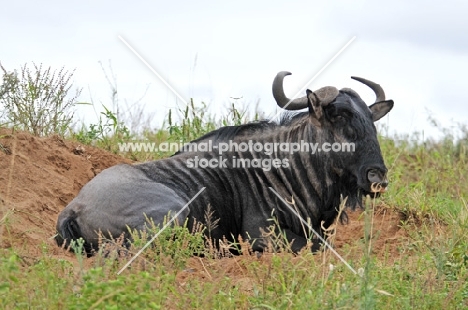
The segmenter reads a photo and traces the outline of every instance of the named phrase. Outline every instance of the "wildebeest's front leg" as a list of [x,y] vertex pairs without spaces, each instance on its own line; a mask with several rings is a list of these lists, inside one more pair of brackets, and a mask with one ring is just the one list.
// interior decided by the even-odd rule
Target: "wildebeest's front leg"
[[[308,240],[305,238],[296,234],[289,229],[284,229],[283,231],[288,242],[289,242],[291,249],[294,253],[298,253],[300,251],[305,247],[308,245]],[[319,251],[322,245],[322,243],[314,234],[314,236],[311,241],[312,241],[311,252],[315,252]]]

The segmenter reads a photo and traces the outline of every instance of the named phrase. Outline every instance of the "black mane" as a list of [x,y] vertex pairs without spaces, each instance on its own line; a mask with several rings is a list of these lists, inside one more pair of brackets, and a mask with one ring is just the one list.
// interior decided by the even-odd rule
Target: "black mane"
[[[194,143],[205,141],[211,139],[214,145],[218,142],[232,140],[239,135],[248,132],[253,133],[265,130],[273,130],[285,126],[290,126],[301,121],[308,116],[308,112],[296,112],[286,111],[281,113],[278,121],[274,121],[270,119],[255,121],[235,126],[227,126],[221,127],[189,142]],[[183,148],[171,156],[178,155],[184,153]]]

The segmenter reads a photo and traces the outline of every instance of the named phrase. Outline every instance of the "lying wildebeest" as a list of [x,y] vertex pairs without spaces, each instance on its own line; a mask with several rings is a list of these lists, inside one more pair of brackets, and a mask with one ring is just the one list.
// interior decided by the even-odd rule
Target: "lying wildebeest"
[[[372,88],[377,97],[375,103],[368,107],[355,91],[346,88],[338,91],[335,87],[324,87],[315,92],[308,90],[306,96],[291,101],[285,95],[283,89],[283,78],[290,72],[279,72],[273,82],[273,94],[278,106],[290,110],[309,108],[307,112],[286,113],[278,123],[265,121],[220,128],[194,141],[192,146],[210,142],[213,149],[203,152],[192,149],[180,151],[170,158],[133,165],[122,164],[104,170],[82,188],[77,197],[63,210],[58,219],[56,240],[59,245],[69,245],[70,241],[82,237],[85,241],[85,250],[90,253],[97,248],[99,231],[107,238],[123,235],[130,239],[128,228],[142,230],[146,229],[148,218],[160,225],[169,211],[174,215],[203,187],[207,188],[178,216],[179,224],[187,219],[189,228],[196,223],[204,223],[208,205],[213,212],[213,218],[219,220],[217,227],[210,231],[210,237],[216,240],[226,238],[231,241],[239,236],[251,243],[253,250],[262,251],[267,244],[264,233],[271,224],[272,212],[274,208],[278,226],[290,242],[292,251],[298,251],[307,245],[307,237],[299,218],[277,198],[270,188],[289,201],[294,200],[296,209],[304,220],[309,218],[314,230],[320,233],[337,218],[341,197],[347,197],[347,206],[354,207],[361,204],[363,195],[385,191],[387,184],[386,169],[381,152],[374,123],[385,115],[393,108],[393,100],[385,100],[385,95],[380,85],[361,78],[352,78]],[[319,149],[313,154],[310,149],[292,152],[287,146],[318,142]],[[354,143],[354,150],[330,151],[330,145],[343,142]],[[229,142],[230,149],[220,155],[220,146]],[[312,250],[319,249],[319,240],[313,240]],[[279,147],[265,153],[266,145]],[[261,146],[265,146],[264,151],[258,151]]]

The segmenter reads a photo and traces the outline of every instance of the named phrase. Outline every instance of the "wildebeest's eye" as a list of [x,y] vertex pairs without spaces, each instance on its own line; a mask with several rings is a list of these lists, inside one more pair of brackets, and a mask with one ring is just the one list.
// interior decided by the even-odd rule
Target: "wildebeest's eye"
[[353,126],[353,112],[346,108],[334,108],[329,110],[329,119],[337,130],[339,130],[345,138],[352,141],[356,140],[357,137],[355,129]]
[[355,131],[353,127],[348,125],[349,126],[345,126],[343,130],[343,134],[350,140],[353,141],[357,139],[357,136]]
[[338,123],[345,122],[346,120],[344,116],[342,115],[335,115],[337,116],[333,117],[333,122]]
[[336,125],[339,126],[344,126],[352,117],[352,113],[348,112],[350,111],[343,110],[339,111],[335,110],[330,113],[329,115],[330,121]]

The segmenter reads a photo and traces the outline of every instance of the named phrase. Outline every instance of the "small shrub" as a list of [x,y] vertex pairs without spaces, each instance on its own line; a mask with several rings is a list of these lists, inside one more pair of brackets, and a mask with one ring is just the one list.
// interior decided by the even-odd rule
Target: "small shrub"
[[63,136],[69,129],[73,116],[72,108],[81,92],[78,88],[72,97],[68,96],[72,86],[71,81],[74,71],[70,72],[62,68],[59,71],[53,70],[49,67],[44,69],[42,65],[37,65],[33,63],[33,68],[29,67],[25,64],[20,71],[8,72],[0,63],[0,68],[3,72],[2,83],[0,86],[0,106],[3,107],[3,115],[0,114],[6,121],[8,125],[30,132],[37,136],[46,136],[52,134],[58,134]]
[[[163,229],[164,225],[162,228],[150,221],[149,232],[142,232],[132,231],[132,237],[133,241],[131,249],[135,252],[143,247],[146,243],[150,241],[153,235],[159,235],[152,242],[151,246],[145,250],[144,255],[148,261],[151,261],[157,264],[166,264],[172,268],[182,268],[187,259],[195,255],[200,255],[204,253],[205,245],[204,237],[203,233],[204,229],[200,224],[191,232],[187,227],[187,221],[182,225],[175,224]],[[164,220],[165,225],[168,220]]]

